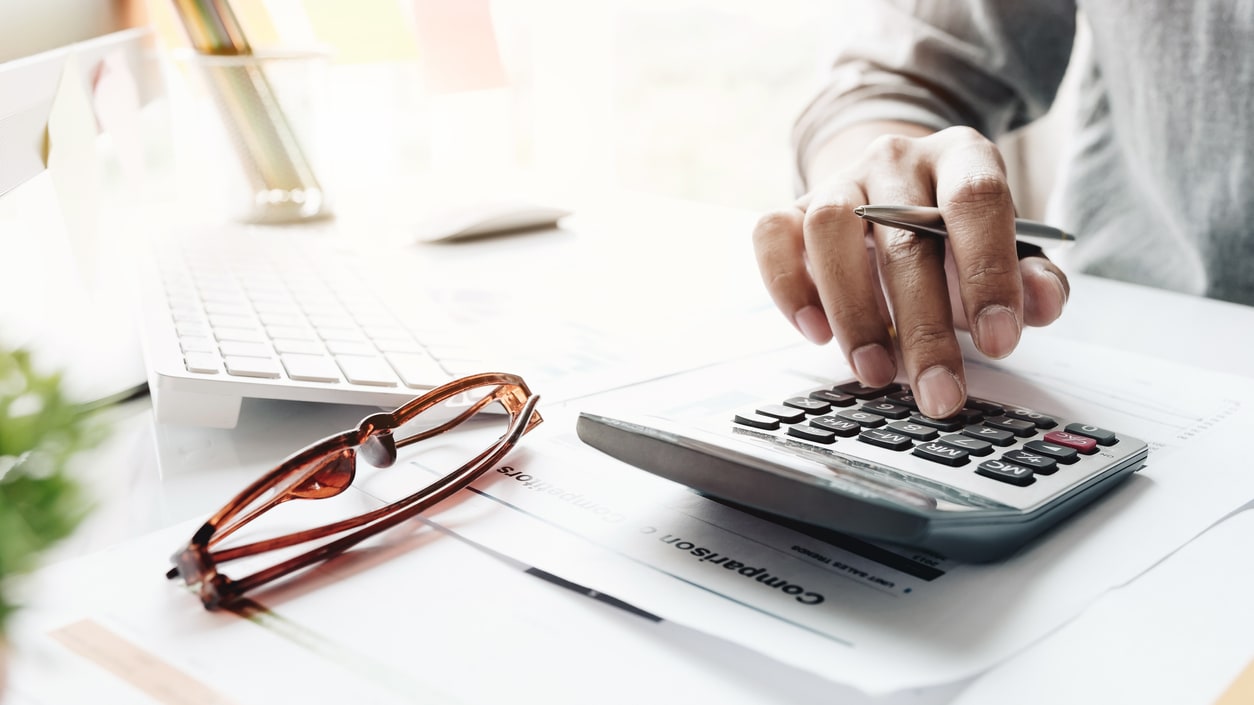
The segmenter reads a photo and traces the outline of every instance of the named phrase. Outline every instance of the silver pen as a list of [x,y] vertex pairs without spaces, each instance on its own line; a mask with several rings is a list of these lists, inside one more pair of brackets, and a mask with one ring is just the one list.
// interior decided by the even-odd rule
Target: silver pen
[[[949,236],[939,208],[933,207],[906,205],[867,205],[854,208],[855,214],[867,221],[885,226],[898,228],[918,233],[928,233],[944,237]],[[1070,234],[1057,228],[1035,221],[1019,218],[1015,218],[1016,240],[1026,245],[1042,248],[1051,248],[1073,243],[1076,239]]]

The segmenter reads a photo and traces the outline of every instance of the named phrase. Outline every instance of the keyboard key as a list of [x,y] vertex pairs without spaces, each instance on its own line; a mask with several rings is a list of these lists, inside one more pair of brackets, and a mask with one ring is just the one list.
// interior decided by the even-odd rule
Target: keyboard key
[[1026,442],[1023,447],[1027,450],[1048,456],[1063,464],[1070,464],[1078,461],[1078,454],[1076,450],[1072,448],[1039,440]]
[[1032,468],[1035,473],[1046,475],[1053,474],[1058,468],[1056,459],[1044,455],[1021,449],[1014,449],[1003,453],[1002,459],[1012,463],[1026,466]]
[[231,341],[224,341],[220,343],[220,351],[223,356],[242,357],[271,358],[272,356],[271,346],[266,343]]
[[1005,410],[1003,406],[999,404],[974,397],[968,397],[964,406],[967,408],[976,410],[987,416],[999,416],[1003,415]]
[[930,441],[936,439],[939,434],[938,430],[930,426],[906,421],[897,421],[888,424],[886,428],[901,433],[905,434],[916,440],[923,441]]
[[1001,446],[1008,446],[1014,443],[1015,437],[1013,433],[1003,430],[977,424],[964,427],[961,433],[970,437],[986,441],[994,445]]
[[213,353],[217,351],[217,344],[214,340],[204,337],[189,336],[179,339],[180,346],[184,353]]
[[1044,440],[1054,444],[1066,446],[1074,449],[1083,454],[1091,454],[1096,452],[1097,444],[1096,440],[1087,436],[1083,436],[1065,431],[1050,431],[1044,435]]
[[375,346],[367,341],[362,341],[325,340],[326,349],[333,355],[348,355],[372,357],[377,353]]
[[809,414],[816,415],[828,413],[831,409],[831,405],[822,401],[805,397],[794,397],[784,401],[784,405],[804,411]]
[[846,409],[841,411],[837,412],[837,416],[844,419],[855,422],[864,427],[873,428],[884,425],[886,421],[884,417],[879,415],[864,411],[851,409]]
[[909,407],[882,400],[870,401],[862,405],[861,409],[882,416],[893,419],[904,419],[909,415],[910,411]]
[[755,413],[746,413],[742,414],[736,414],[734,418],[734,423],[763,430],[774,431],[780,429],[780,422],[777,418]]
[[903,405],[907,407],[912,411],[918,411],[917,401],[912,391],[908,389],[904,389],[887,395],[885,399],[891,402]]
[[785,423],[798,423],[805,419],[805,412],[781,405],[766,405],[756,409],[757,413],[776,418]]
[[215,353],[191,352],[184,355],[186,371],[202,374],[216,374],[222,371],[222,365],[221,361]]
[[311,355],[321,354],[326,350],[319,340],[305,340],[280,338],[272,341],[276,352],[281,353],[312,354]]
[[396,375],[389,364],[383,358],[346,355],[342,355],[335,358],[345,377],[350,383],[372,386],[390,387],[398,385],[398,380]]
[[787,431],[787,435],[809,441],[826,444],[830,444],[834,443],[836,439],[836,435],[832,430],[814,426],[807,424],[797,424],[789,427]]
[[315,340],[319,339],[317,335],[313,329],[306,326],[298,325],[266,325],[266,331],[269,337],[273,339]]
[[991,418],[985,419],[984,424],[996,428],[1008,431],[1019,437],[1029,437],[1036,434],[1036,426],[1034,422],[1021,419],[1012,418],[1005,416],[996,416]]
[[871,399],[883,396],[901,390],[900,385],[893,383],[883,387],[868,387],[857,381],[852,381],[833,387],[834,391],[842,392],[860,399]]
[[1038,428],[1045,429],[1054,428],[1057,424],[1056,420],[1041,413],[1024,409],[1015,409],[1007,408],[1004,415],[1013,418],[1017,418],[1033,422]]
[[277,360],[270,358],[231,356],[225,356],[224,361],[227,373],[233,376],[276,379],[282,376],[282,370]]
[[257,343],[262,343],[268,340],[268,337],[262,329],[254,328],[215,327],[213,332],[217,340],[222,341],[233,341]]
[[851,395],[831,390],[824,389],[811,392],[809,396],[814,399],[817,399],[828,403],[834,406],[845,407],[854,405],[857,399]]
[[907,435],[886,430],[872,428],[864,430],[858,437],[859,440],[876,446],[898,451],[910,449],[914,445]]
[[928,442],[916,446],[912,452],[913,455],[932,461],[955,467],[963,465],[970,461],[968,451],[938,442]]
[[860,431],[861,427],[857,422],[839,417],[834,415],[830,415],[815,418],[810,420],[810,425],[821,427],[833,431],[836,435],[846,437],[851,437],[855,435]]
[[436,361],[428,355],[424,354],[392,353],[385,356],[399,375],[405,385],[412,388],[427,388],[436,386],[447,380],[448,376]]
[[1032,484],[1035,480],[1032,469],[1026,466],[995,459],[982,461],[976,470],[977,474],[1011,484],[1019,486],[1026,486]]
[[941,437],[938,441],[943,444],[958,448],[966,451],[972,455],[983,456],[991,454],[993,446],[987,441],[978,439],[963,435],[956,434]]
[[1065,430],[1070,433],[1077,434],[1089,437],[1095,440],[1099,445],[1106,446],[1112,445],[1116,443],[1118,439],[1114,433],[1108,430],[1095,426],[1077,423],[1071,423],[1066,426]]
[[289,378],[296,380],[333,383],[341,380],[339,368],[331,357],[313,355],[288,354],[279,356]]
[[959,431],[966,425],[962,420],[953,418],[943,419],[936,419],[924,416],[916,413],[909,416],[910,422],[926,425],[936,428],[941,431],[950,432]]

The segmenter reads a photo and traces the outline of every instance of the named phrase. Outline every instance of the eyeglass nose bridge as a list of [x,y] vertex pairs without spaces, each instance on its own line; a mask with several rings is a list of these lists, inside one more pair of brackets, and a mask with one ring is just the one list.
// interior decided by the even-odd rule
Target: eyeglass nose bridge
[[382,413],[369,416],[363,420],[360,426],[364,436],[360,443],[357,451],[360,456],[374,467],[382,468],[390,466],[395,463],[398,453],[397,446],[392,431],[393,420],[391,414]]

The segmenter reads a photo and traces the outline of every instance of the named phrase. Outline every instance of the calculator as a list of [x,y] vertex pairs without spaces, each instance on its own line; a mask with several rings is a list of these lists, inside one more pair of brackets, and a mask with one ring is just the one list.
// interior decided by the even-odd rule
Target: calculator
[[582,412],[575,429],[584,443],[647,471],[678,482],[712,498],[791,523],[929,551],[965,562],[990,562],[1007,557],[1144,466],[1149,446],[1142,440],[1074,418],[1065,418],[1040,410],[972,396],[953,417],[938,419],[921,415],[909,386],[898,384],[875,388],[848,381],[799,391],[704,422],[681,422],[659,417],[619,418]]

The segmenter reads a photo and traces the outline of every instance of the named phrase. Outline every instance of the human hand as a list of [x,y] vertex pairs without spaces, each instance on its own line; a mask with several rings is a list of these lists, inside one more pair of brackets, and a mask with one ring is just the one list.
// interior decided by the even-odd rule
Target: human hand
[[[753,234],[755,252],[764,283],[777,306],[809,340],[822,345],[835,336],[858,380],[871,387],[892,382],[901,360],[923,414],[941,419],[959,411],[966,398],[965,374],[956,329],[970,330],[976,347],[992,359],[1009,355],[1019,343],[1022,325],[1045,326],[1058,318],[1069,294],[1069,283],[1059,268],[1043,256],[1017,257],[1014,230],[1015,214],[1002,158],[996,146],[971,128],[957,127],[923,136],[882,135],[869,142],[857,157],[846,161],[791,207],[769,212],[758,221]],[[866,223],[853,213],[855,206],[873,204],[938,205],[950,236],[946,239]],[[838,141],[828,155],[854,152]]]

